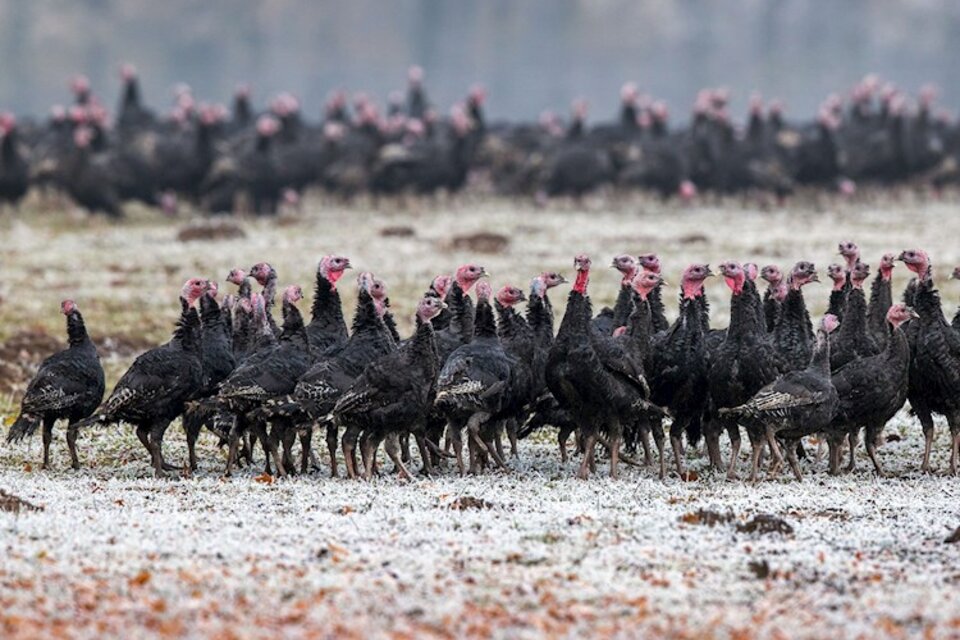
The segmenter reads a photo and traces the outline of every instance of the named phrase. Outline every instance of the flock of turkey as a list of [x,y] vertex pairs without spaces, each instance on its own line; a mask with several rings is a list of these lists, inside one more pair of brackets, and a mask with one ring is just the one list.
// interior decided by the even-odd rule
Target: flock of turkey
[[74,105],[54,107],[47,121],[17,119],[10,113],[0,113],[0,203],[18,203],[32,186],[66,194],[86,210],[119,218],[127,201],[138,201],[173,213],[182,199],[211,214],[242,210],[271,215],[284,203],[295,206],[303,192],[312,186],[338,197],[460,191],[472,181],[497,194],[543,198],[560,195],[581,195],[601,187],[637,189],[688,199],[703,191],[726,193],[753,191],[784,197],[806,184],[850,194],[858,184],[924,184],[938,188],[960,181],[960,129],[948,114],[935,106],[935,89],[925,86],[913,102],[904,92],[872,75],[857,84],[846,99],[829,95],[813,121],[789,122],[780,102],[751,97],[747,122],[742,127],[732,122],[727,91],[706,89],[699,93],[688,126],[672,125],[666,104],[641,94],[633,83],[623,86],[618,120],[588,127],[586,103],[577,101],[567,122],[548,112],[537,122],[488,122],[484,111],[485,91],[477,85],[442,118],[427,98],[422,69],[409,71],[407,95],[392,93],[384,113],[367,94],[332,93],[318,123],[308,122],[294,96],[282,93],[259,114],[253,107],[248,86],[238,88],[231,113],[223,106],[198,102],[189,87],[177,86],[173,109],[162,117],[143,104],[136,70],[127,64],[123,69],[123,89],[116,115],[112,119],[83,76],[72,81]]
[[[220,298],[218,283],[200,277],[187,280],[180,294],[181,313],[172,340],[137,357],[104,403],[104,373],[78,307],[71,299],[62,303],[70,346],[45,361],[29,385],[7,439],[13,443],[42,430],[45,468],[55,422],[65,418],[72,466],[79,469],[76,441],[80,428],[121,422],[133,425],[158,477],[182,468],[165,460],[161,442],[170,423],[181,416],[190,453],[186,469],[197,470],[195,443],[204,426],[227,447],[226,475],[240,462],[253,463],[257,443],[265,453],[267,474],[307,473],[320,465],[311,445],[314,429],[324,429],[332,476],[337,476],[338,448],[351,479],[377,474],[377,452],[381,441],[398,474],[410,479],[410,435],[415,440],[426,475],[453,459],[460,474],[491,468],[510,469],[501,436],[508,436],[511,455],[517,456],[517,440],[544,426],[556,427],[562,460],[571,433],[582,457],[578,475],[584,479],[594,470],[597,446],[608,452],[611,476],[617,477],[619,461],[650,465],[656,445],[661,479],[667,474],[667,435],[677,473],[684,477],[684,447],[704,441],[711,466],[737,478],[742,429],[752,443],[750,478],[755,481],[765,449],[770,455],[769,475],[776,477],[785,456],[798,480],[805,436],[817,435],[829,444],[829,471],[837,474],[845,446],[853,470],[860,431],[877,474],[883,473],[876,449],[884,426],[909,400],[926,436],[922,470],[929,471],[935,413],[946,417],[951,433],[950,472],[956,475],[960,443],[960,312],[951,325],[945,320],[928,255],[917,249],[882,256],[868,299],[864,291],[871,272],[854,242],[838,245],[846,264],[827,268],[833,284],[827,313],[815,332],[803,297],[806,285],[819,279],[814,264],[801,260],[786,272],[777,266],[727,261],[718,267],[731,295],[731,320],[727,329],[712,329],[703,282],[714,274],[707,264],[689,264],[680,277],[679,316],[669,325],[664,310],[665,284],[657,254],[616,256],[611,265],[622,275],[616,305],[593,314],[588,289],[593,266],[588,255],[575,256],[572,288],[557,332],[549,292],[569,282],[561,273],[544,272],[532,279],[528,292],[509,284],[494,292],[481,265],[465,264],[451,276],[438,274],[417,304],[414,335],[404,339],[398,335],[384,281],[366,271],[357,276],[358,303],[348,330],[337,286],[351,265],[348,258],[330,254],[319,261],[309,323],[297,308],[304,294],[297,284],[282,289],[280,324],[273,317],[279,275],[268,263],[231,271],[226,280],[238,290]],[[915,275],[903,293],[903,303],[893,303],[891,276],[898,259]],[[725,430],[731,442],[730,458],[723,462],[719,442]],[[467,439],[469,458],[464,461],[462,439]],[[299,438],[299,467],[293,456]],[[767,284],[761,295],[757,277]]]

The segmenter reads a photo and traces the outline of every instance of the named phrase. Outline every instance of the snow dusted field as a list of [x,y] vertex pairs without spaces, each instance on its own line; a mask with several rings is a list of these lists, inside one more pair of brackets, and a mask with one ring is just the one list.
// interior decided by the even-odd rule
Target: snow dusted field
[[[0,513],[0,637],[356,637],[360,638],[658,636],[681,637],[957,637],[960,633],[960,544],[944,543],[960,523],[960,479],[945,477],[948,449],[945,424],[939,427],[932,476],[918,474],[922,440],[917,421],[903,411],[889,427],[880,455],[892,478],[876,479],[864,455],[855,474],[830,478],[824,461],[805,461],[802,484],[785,475],[755,484],[729,483],[706,472],[701,452],[687,451],[698,480],[659,482],[651,470],[626,467],[621,480],[611,481],[602,473],[585,483],[573,480],[575,460],[562,467],[550,432],[522,444],[512,472],[459,479],[448,466],[441,477],[405,484],[388,475],[367,484],[319,476],[269,482],[252,469],[222,480],[223,456],[210,435],[201,437],[201,470],[194,479],[152,480],[141,446],[126,426],[88,431],[79,440],[83,471],[67,471],[62,428],[53,446],[53,472],[38,471],[40,442],[0,447],[0,488],[43,509]],[[310,285],[316,258],[332,250],[348,255],[359,269],[371,269],[385,278],[405,329],[416,296],[434,274],[472,258],[494,273],[493,284],[524,283],[542,269],[568,270],[572,254],[587,249],[599,266],[615,253],[659,251],[674,287],[685,261],[738,258],[786,265],[804,257],[825,268],[841,239],[855,239],[871,264],[881,253],[914,245],[930,250],[949,314],[960,289],[945,278],[960,257],[956,203],[925,203],[906,198],[898,202],[806,203],[773,213],[741,209],[740,202],[690,210],[643,200],[541,210],[504,203],[415,203],[405,210],[384,212],[317,207],[281,224],[242,220],[247,238],[185,243],[175,239],[179,225],[142,213],[120,228],[59,213],[16,221],[0,217],[0,385],[0,419],[10,414],[39,349],[63,333],[59,299],[76,298],[92,333],[104,337],[108,387],[143,345],[162,341],[177,313],[176,290],[190,274],[222,278],[229,268],[267,259],[276,266],[282,281]],[[480,230],[506,235],[510,245],[493,254],[462,238]],[[598,268],[592,283],[595,306],[611,302],[617,278]],[[710,287],[714,325],[726,324],[728,297],[721,282]],[[165,447],[170,460],[185,459],[183,432],[174,424]],[[818,315],[826,305],[827,287],[807,289],[809,305]],[[344,304],[350,314],[355,297],[344,285]],[[900,266],[894,288],[907,280]]]

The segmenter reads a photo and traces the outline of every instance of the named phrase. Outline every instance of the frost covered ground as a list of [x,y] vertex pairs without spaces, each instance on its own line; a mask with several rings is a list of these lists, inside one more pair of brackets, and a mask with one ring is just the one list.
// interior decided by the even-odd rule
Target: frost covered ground
[[[960,545],[943,542],[960,524],[960,480],[944,476],[948,448],[942,423],[935,447],[935,475],[917,473],[922,444],[917,422],[904,411],[889,427],[880,455],[892,478],[876,479],[863,456],[855,474],[832,479],[824,473],[825,461],[804,463],[806,478],[732,484],[705,472],[703,455],[691,449],[687,457],[699,480],[659,482],[649,470],[626,467],[621,481],[610,481],[603,473],[585,483],[572,480],[575,462],[561,466],[550,433],[535,442],[523,442],[512,473],[460,479],[451,472],[405,485],[389,475],[366,484],[317,476],[265,483],[251,468],[226,481],[218,477],[224,461],[211,436],[202,437],[201,470],[194,479],[155,481],[136,438],[124,427],[87,431],[79,442],[83,471],[67,472],[62,428],[53,445],[54,472],[37,470],[40,442],[0,447],[0,488],[43,509],[0,513],[0,636],[152,637],[171,636],[268,637],[559,637],[660,635],[678,637],[955,637],[960,634]],[[541,269],[567,269],[573,254],[587,249],[599,267],[614,253],[660,251],[673,286],[685,261],[738,258],[786,264],[805,257],[822,267],[835,258],[837,240],[858,240],[867,261],[910,244],[929,249],[951,314],[960,290],[945,278],[959,258],[957,203],[926,203],[905,196],[898,202],[805,202],[774,213],[743,209],[738,201],[690,210],[643,200],[538,209],[502,202],[413,203],[407,209],[376,212],[310,203],[310,210],[280,223],[242,221],[246,239],[184,243],[175,239],[179,225],[142,212],[120,228],[58,212],[16,221],[0,217],[0,418],[9,414],[39,352],[53,347],[63,331],[57,303],[67,295],[77,300],[92,332],[103,339],[110,385],[143,345],[162,340],[176,316],[175,292],[188,275],[223,277],[229,268],[268,259],[286,282],[309,284],[317,257],[335,250],[386,278],[403,325],[418,293],[433,274],[472,258],[494,272],[493,284],[523,283]],[[506,235],[510,244],[496,253],[483,253],[461,237],[480,231]],[[591,284],[596,306],[613,300],[617,278],[598,268]],[[743,531],[756,515],[780,518],[793,532]],[[727,297],[720,282],[710,289],[715,324],[725,325]],[[169,459],[185,458],[183,434],[174,424],[166,442]],[[817,314],[825,307],[827,286],[807,298]],[[343,287],[348,314],[354,297]],[[900,267],[895,287],[906,281]]]

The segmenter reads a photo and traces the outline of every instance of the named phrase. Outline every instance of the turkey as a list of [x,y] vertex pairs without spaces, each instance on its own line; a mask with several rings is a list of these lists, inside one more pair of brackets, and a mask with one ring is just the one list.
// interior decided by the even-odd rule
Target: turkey
[[438,330],[435,337],[441,362],[445,362],[447,358],[456,348],[468,343],[473,339],[474,331],[474,305],[468,294],[471,288],[482,278],[488,275],[484,267],[474,264],[465,264],[457,269],[454,279],[449,291],[444,298],[449,314],[449,325]]
[[832,374],[832,382],[839,396],[839,405],[837,414],[827,431],[830,448],[830,473],[835,474],[839,472],[840,452],[843,437],[849,436],[850,446],[850,462],[846,471],[853,471],[855,464],[855,452],[860,429],[865,428],[865,442],[867,451],[878,475],[883,476],[883,471],[876,454],[877,441],[885,424],[902,408],[907,398],[910,361],[910,346],[901,325],[920,316],[914,311],[902,303],[890,306],[886,316],[889,327],[889,334],[884,351],[874,356],[855,359]]
[[[707,423],[706,440],[711,465],[717,469],[721,468],[719,441],[720,430],[726,428],[732,447],[727,475],[731,479],[736,477],[740,444],[739,426],[735,418],[719,417],[722,409],[740,406],[749,400],[761,389],[776,379],[781,372],[778,355],[744,288],[746,280],[744,269],[737,262],[725,262],[718,267],[731,291],[731,317],[724,341],[712,359],[708,373],[711,414],[717,417]],[[755,429],[748,429],[752,447],[756,450],[762,445],[765,434]]]
[[922,468],[925,473],[930,470],[930,456],[934,435],[933,413],[946,416],[951,434],[950,473],[956,475],[960,453],[960,337],[947,322],[942,311],[940,296],[933,283],[931,263],[926,253],[919,249],[907,249],[900,254],[899,258],[917,277],[914,299],[914,309],[919,315],[915,337],[912,347],[908,399],[921,423],[925,439],[925,445]]
[[666,408],[673,418],[670,430],[670,440],[678,473],[683,477],[682,448],[681,436],[686,433],[691,445],[699,439],[702,420],[707,404],[708,390],[705,335],[707,322],[703,286],[705,279],[714,275],[707,264],[691,264],[685,269],[681,278],[680,314],[676,321],[666,330],[654,336],[645,369],[650,375],[651,401],[656,405]]
[[[788,372],[763,388],[747,402],[735,407],[719,409],[718,415],[738,420],[750,430],[764,435],[774,457],[769,472],[771,478],[776,477],[783,459],[776,438],[784,439],[788,460],[797,480],[803,480],[795,447],[802,437],[825,430],[836,414],[839,399],[830,377],[830,344],[829,335],[839,324],[835,317],[827,313],[821,324],[813,357],[805,369]],[[752,451],[751,482],[756,480],[763,445],[759,441]]]
[[761,271],[760,277],[769,284],[763,296],[763,306],[766,332],[772,333],[779,322],[782,311],[782,304],[787,294],[788,288],[780,268],[776,265],[765,265]]
[[[229,311],[222,308],[217,302],[218,286],[216,282],[211,281],[205,294],[200,298],[201,338],[201,357],[203,365],[203,386],[197,393],[197,398],[206,398],[216,395],[221,384],[236,367],[237,360],[233,350]],[[191,404],[186,408],[182,420],[188,447],[188,464],[191,471],[197,471],[197,463],[195,447],[201,428],[205,425],[212,426],[213,415],[205,411],[197,404]]]
[[76,445],[78,430],[76,423],[92,414],[100,403],[105,389],[104,374],[96,349],[87,332],[83,317],[73,300],[64,300],[61,304],[61,311],[66,317],[68,347],[44,360],[35,376],[30,382],[21,403],[21,412],[7,434],[7,443],[17,442],[34,434],[42,424],[43,451],[42,468],[49,468],[49,453],[53,428],[57,420],[64,419],[68,420],[67,441],[73,470],[80,468]]
[[[635,276],[631,286],[634,295],[633,308],[624,331],[618,338],[630,352],[640,367],[647,360],[653,333],[653,318],[649,300],[653,292],[658,290],[662,284],[662,279],[659,274],[649,271],[642,271]],[[626,422],[624,433],[626,448],[631,453],[635,451],[637,440],[643,446],[645,465],[649,466],[652,462],[652,454],[649,440],[651,433],[658,451],[659,465],[659,476],[662,480],[666,474],[666,459],[664,455],[664,434],[662,423],[665,411],[658,407],[650,406],[637,412],[633,419]]]
[[632,282],[639,269],[636,258],[626,254],[622,254],[613,258],[611,267],[618,270],[622,276],[620,288],[614,308],[611,310],[605,307],[591,322],[592,328],[596,330],[603,335],[611,336],[617,328],[625,326],[628,318],[633,309],[633,297]]
[[[547,351],[538,345],[533,328],[529,326],[525,318],[516,311],[514,306],[527,299],[522,290],[505,284],[496,294],[495,307],[497,314],[498,337],[506,354],[511,357],[511,376],[509,384],[510,396],[512,400],[500,415],[510,442],[512,456],[517,457],[517,434],[519,421],[526,418],[527,409],[535,404],[542,394],[546,391],[545,372]],[[499,435],[495,440],[501,459],[504,455],[500,449],[500,440]]]
[[586,480],[594,466],[595,447],[601,435],[606,436],[610,457],[610,475],[616,479],[623,423],[635,416],[637,409],[650,407],[647,401],[649,389],[643,374],[643,364],[612,337],[603,336],[590,328],[591,305],[587,292],[591,262],[588,256],[582,254],[573,259],[577,275],[557,337],[548,355],[546,374],[547,385],[562,407],[570,411],[580,429],[584,447],[584,454],[577,476]]
[[494,424],[500,414],[512,407],[520,390],[511,388],[515,359],[506,353],[499,338],[493,309],[489,299],[493,293],[488,282],[477,284],[477,300],[475,327],[473,340],[453,351],[446,359],[437,380],[436,405],[447,418],[448,430],[461,476],[465,471],[462,452],[462,430],[467,429],[471,473],[477,473],[481,457],[488,456],[502,468],[506,469],[506,464],[494,446],[495,429]]
[[809,363],[813,353],[814,339],[812,326],[802,291],[802,287],[812,282],[819,282],[814,263],[800,260],[792,269],[788,282],[789,290],[782,304],[781,311],[781,318],[773,334],[773,340],[784,367],[784,371],[788,371],[804,369]]
[[852,268],[849,274],[849,287],[843,313],[843,321],[835,336],[831,349],[831,369],[836,370],[856,358],[867,357],[877,354],[880,349],[869,330],[867,314],[867,303],[863,289],[863,285],[869,275],[869,266],[862,262],[858,262]]
[[897,255],[893,253],[887,253],[882,256],[877,274],[871,284],[871,293],[867,311],[868,329],[875,343],[881,348],[885,346],[889,333],[887,326],[889,319],[887,315],[893,303],[892,292],[892,276]]
[[348,338],[349,334],[344,317],[339,293],[336,288],[336,284],[346,270],[351,268],[350,260],[343,256],[333,254],[322,257],[317,266],[314,295],[311,311],[311,319],[306,329],[311,348],[320,353],[329,348],[343,344]]
[[0,205],[7,202],[15,207],[27,193],[29,186],[29,169],[25,149],[21,147],[15,117],[9,113],[0,113]]
[[438,297],[428,293],[418,303],[416,318],[416,331],[412,339],[396,350],[368,365],[350,389],[340,397],[333,410],[333,418],[338,425],[345,428],[344,443],[344,455],[348,476],[356,479],[360,474],[353,462],[353,456],[347,445],[363,434],[362,451],[366,450],[364,475],[369,478],[372,472],[375,440],[385,439],[385,450],[404,478],[411,477],[400,457],[398,433],[405,431],[422,434],[434,400],[437,375],[439,371],[432,321],[444,308],[446,304]]
[[566,278],[557,272],[543,272],[531,281],[531,291],[528,301],[526,315],[527,322],[534,332],[536,340],[541,349],[548,350],[554,339],[554,318],[552,304],[548,296],[549,290],[567,282]]
[[106,402],[89,418],[83,421],[83,425],[128,422],[136,427],[137,436],[150,455],[156,477],[164,477],[167,472],[178,468],[165,462],[162,453],[162,440],[169,423],[182,413],[186,402],[194,397],[203,386],[203,373],[201,343],[201,321],[194,305],[208,288],[207,280],[194,277],[185,283],[180,293],[181,315],[171,341],[139,356],[119,380]]
[[[665,314],[665,308],[662,298],[662,292],[664,284],[661,279],[661,283],[648,295],[648,300],[651,310],[654,334],[666,330],[670,327]],[[657,254],[650,253],[638,256],[638,263],[642,269],[656,274],[661,275],[661,263]]]
[[828,265],[826,272],[832,283],[832,286],[828,304],[828,313],[835,315],[842,323],[847,291],[847,275],[843,266],[835,263]]
[[253,431],[268,452],[267,473],[270,469],[270,457],[274,460],[279,476],[286,476],[286,470],[277,447],[283,426],[274,425],[274,431],[268,435],[264,417],[257,412],[263,405],[293,392],[297,381],[309,368],[312,353],[301,315],[296,305],[303,297],[299,285],[289,285],[284,292],[282,302],[283,326],[279,338],[274,338],[265,320],[265,309],[258,296],[257,313],[263,344],[224,380],[217,397],[218,403],[232,412],[236,418],[229,435],[230,449],[225,473],[229,476],[236,461],[241,437],[249,430]]
[[[957,312],[955,312],[954,316],[951,322],[951,326],[960,334],[960,308],[958,308]],[[951,274],[950,279],[956,280],[960,280],[960,267],[955,267]]]
[[[328,348],[298,381],[294,392],[290,399],[308,421],[325,419],[332,410],[339,397],[350,387],[366,366],[396,349],[396,344],[391,333],[384,321],[387,312],[385,285],[370,273],[364,272],[358,277],[359,291],[357,309],[352,322],[352,334],[345,343]],[[326,419],[327,441],[330,456],[331,474],[334,478],[337,474],[336,457],[337,429],[332,420]]]

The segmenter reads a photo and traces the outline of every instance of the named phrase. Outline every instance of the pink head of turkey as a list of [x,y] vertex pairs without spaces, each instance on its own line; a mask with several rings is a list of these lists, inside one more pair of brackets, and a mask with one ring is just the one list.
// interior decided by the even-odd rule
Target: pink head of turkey
[[951,271],[950,279],[960,279],[960,266],[954,268],[952,272]]
[[200,278],[191,278],[185,282],[181,290],[180,296],[188,305],[192,305],[206,292],[208,284],[207,280]]
[[436,295],[442,299],[444,299],[449,291],[453,281],[453,279],[450,275],[442,274],[434,278],[431,284],[431,289]]
[[659,274],[649,271],[642,271],[636,275],[631,284],[637,295],[643,300],[647,300],[650,293],[654,290],[662,283],[662,279]]
[[901,261],[903,261],[906,267],[922,278],[929,277],[931,269],[930,261],[926,252],[920,249],[909,249],[902,251],[898,258]]
[[577,273],[575,282],[573,288],[574,291],[582,295],[586,295],[589,282],[589,274],[592,262],[588,255],[584,254],[578,254],[574,259],[574,266]]
[[262,115],[257,121],[256,126],[257,134],[262,138],[269,138],[276,134],[279,129],[279,124],[276,118],[268,115]]
[[492,287],[488,281],[482,281],[476,284],[476,291],[478,302],[489,302],[492,295]]
[[752,262],[748,262],[743,264],[744,273],[748,281],[754,282],[759,274],[759,268],[757,264]]
[[823,332],[829,335],[839,326],[840,322],[838,318],[833,314],[825,314],[821,322],[821,328]]
[[843,266],[835,263],[832,263],[827,268],[827,274],[833,284],[833,290],[836,291],[843,289],[846,283],[846,272]]
[[917,313],[910,307],[902,303],[898,303],[891,306],[886,315],[886,319],[894,328],[898,328],[903,324],[911,320],[919,317]]
[[561,274],[557,272],[541,272],[540,277],[543,281],[546,288],[549,289],[568,282],[566,278]]
[[856,288],[862,288],[863,284],[869,276],[870,271],[868,263],[858,262],[853,267],[850,272],[850,278],[852,286]]
[[730,288],[734,295],[738,295],[742,294],[746,279],[746,275],[745,271],[741,265],[733,260],[719,264],[719,269],[728,287]]
[[466,293],[482,278],[488,276],[488,274],[484,267],[473,263],[468,263],[458,268],[455,275],[455,281],[463,292]]
[[623,275],[622,284],[630,284],[638,270],[638,262],[634,257],[628,254],[621,254],[613,258],[611,266],[619,271]]
[[681,287],[684,299],[695,299],[703,294],[703,284],[706,279],[714,275],[708,264],[699,263],[695,263],[688,266],[683,272],[681,278]]
[[474,106],[481,106],[485,103],[487,95],[486,89],[483,84],[475,83],[470,87],[468,97],[468,103]]
[[68,316],[78,311],[78,309],[75,303],[72,299],[66,299],[61,302],[61,313],[66,316]]
[[511,307],[527,299],[522,290],[516,287],[509,285],[504,285],[497,293],[496,299],[503,307]]
[[620,95],[621,103],[625,105],[635,105],[639,96],[639,89],[635,82],[626,82],[621,86]]
[[344,271],[351,268],[351,264],[349,258],[342,256],[332,254],[322,257],[318,266],[318,271],[330,282],[331,286],[335,286],[336,282],[342,277]]
[[250,271],[250,276],[254,278],[261,286],[266,286],[271,279],[275,280],[277,275],[275,270],[269,263],[261,262],[253,266]]
[[93,132],[91,128],[86,126],[79,126],[74,130],[73,139],[75,146],[80,149],[86,149],[90,144],[93,138]]
[[90,91],[90,82],[87,76],[80,74],[72,77],[70,84],[70,90],[75,96],[80,97],[87,95]]
[[847,264],[847,268],[852,270],[853,266],[859,261],[860,255],[860,251],[858,245],[851,241],[844,241],[839,243],[838,247],[839,251],[838,252],[845,260]]
[[417,314],[417,318],[423,323],[427,323],[443,311],[447,307],[442,299],[431,293],[427,293],[418,303]]
[[242,269],[238,268],[235,268],[231,270],[226,278],[227,282],[239,286],[243,283],[247,276],[246,272]]
[[7,135],[12,131],[13,131],[16,125],[16,118],[11,112],[0,112],[0,139]]
[[892,253],[886,253],[881,258],[879,266],[879,271],[881,276],[884,281],[889,282],[892,278],[892,274],[895,267],[896,254]]
[[129,82],[137,78],[137,70],[135,66],[131,63],[125,63],[121,65],[120,70],[121,79],[125,82]]
[[207,287],[205,293],[209,298],[216,299],[218,295],[219,291],[219,285],[217,281],[213,280],[208,280]]
[[662,266],[658,255],[654,253],[642,254],[637,258],[639,265],[643,270],[660,274]]
[[409,66],[407,73],[407,79],[410,86],[416,87],[421,85],[424,79],[424,72],[423,68],[417,65]]
[[303,299],[303,292],[301,286],[293,284],[295,285],[290,285],[284,290],[283,297],[283,302],[289,304],[295,304]]
[[779,266],[770,264],[763,267],[760,273],[760,277],[769,284],[771,288],[775,287],[781,283],[783,279],[783,274]]
[[790,283],[791,288],[795,290],[800,290],[802,286],[812,282],[819,282],[819,280],[814,263],[807,261],[798,261],[791,272]]
[[681,181],[679,185],[677,194],[683,202],[690,202],[697,196],[697,190],[696,185],[689,179]]

